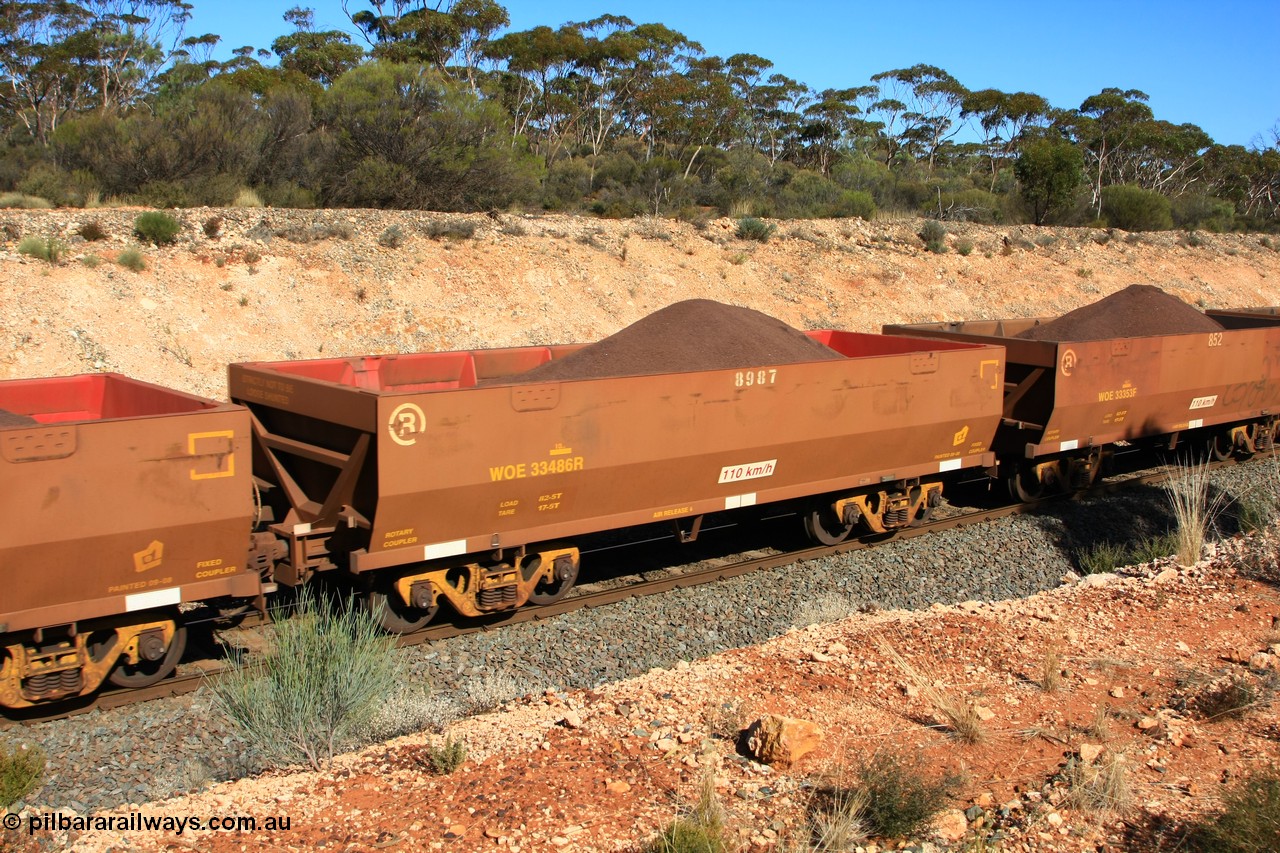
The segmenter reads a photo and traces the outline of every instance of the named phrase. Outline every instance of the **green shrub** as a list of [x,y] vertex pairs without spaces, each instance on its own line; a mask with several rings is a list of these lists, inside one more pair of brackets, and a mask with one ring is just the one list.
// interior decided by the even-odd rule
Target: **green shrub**
[[1240,530],[1244,532],[1255,532],[1266,528],[1276,521],[1279,508],[1274,497],[1270,495],[1255,495],[1251,494],[1240,498],[1235,505],[1234,511]]
[[259,667],[242,666],[211,684],[215,702],[236,728],[269,759],[291,763],[304,761],[317,768],[347,745],[353,733],[367,729],[383,698],[392,693],[402,674],[402,658],[394,652],[392,640],[382,633],[372,612],[353,603],[342,609],[333,602],[317,601],[306,588],[301,589],[293,616],[274,622],[274,642]]
[[1115,185],[1102,188],[1102,209],[1109,226],[1129,231],[1170,230],[1173,226],[1170,200],[1158,193],[1132,185]]
[[461,240],[470,239],[474,236],[477,229],[476,223],[468,220],[432,220],[424,226],[423,231],[427,236],[433,239]]
[[946,227],[936,220],[927,220],[923,226],[919,236],[924,243],[927,250],[933,253],[943,254],[948,250],[945,241],[947,233]]
[[84,255],[80,260],[81,264],[87,268],[95,268],[101,265],[103,261],[100,256],[93,254]]
[[140,214],[134,221],[134,233],[140,239],[160,246],[173,243],[181,230],[181,224],[173,217],[160,211],[150,211]]
[[8,192],[0,194],[0,208],[37,209],[48,209],[54,206],[51,202],[43,198],[16,192]]
[[763,243],[767,242],[776,230],[776,226],[754,217],[744,217],[739,220],[736,234],[739,239],[752,240]]
[[13,748],[0,747],[0,810],[6,810],[38,787],[45,767],[45,754],[38,746],[28,746],[24,744]]
[[967,238],[958,238],[955,242],[955,248],[958,253],[963,256],[969,256],[975,247],[973,241]]
[[66,250],[66,244],[54,237],[43,238],[32,236],[21,239],[18,248],[19,253],[55,264],[59,263]]
[[464,740],[447,737],[443,744],[439,746],[432,745],[428,747],[426,754],[426,761],[432,771],[437,775],[449,775],[459,768],[465,761],[468,753]]
[[1233,784],[1224,797],[1222,811],[1209,816],[1193,828],[1189,836],[1189,848],[1207,853],[1270,853],[1280,849],[1280,769],[1273,766],[1263,768]]
[[385,248],[395,249],[403,245],[406,239],[403,230],[397,225],[393,224],[385,229],[379,236],[377,241],[379,245]]
[[959,785],[958,779],[951,776],[937,778],[925,767],[922,758],[908,760],[886,753],[876,753],[855,771],[853,788],[864,801],[862,816],[868,829],[877,835],[887,838],[899,838],[911,836],[922,830],[945,805]]
[[730,849],[724,825],[724,809],[716,798],[714,775],[708,774],[703,778],[700,788],[699,799],[687,815],[674,821],[661,832],[658,837],[643,847],[643,853],[724,853]]
[[1145,536],[1135,544],[1130,551],[1131,563],[1136,564],[1153,562],[1155,560],[1169,557],[1177,553],[1179,545],[1178,535],[1172,531],[1161,535]]
[[144,254],[137,248],[130,248],[118,253],[116,260],[117,264],[135,272],[139,272],[145,269],[147,265]]
[[1188,230],[1201,229],[1218,233],[1230,230],[1234,219],[1234,207],[1230,202],[1209,196],[1199,195],[1184,195],[1172,200],[1171,205],[1174,225]]

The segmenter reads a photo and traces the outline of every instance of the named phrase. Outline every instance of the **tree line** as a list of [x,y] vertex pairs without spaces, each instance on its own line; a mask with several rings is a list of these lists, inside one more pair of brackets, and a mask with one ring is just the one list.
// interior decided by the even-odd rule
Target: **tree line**
[[872,216],[881,209],[956,220],[1107,225],[1130,229],[1184,228],[1276,230],[1280,223],[1280,125],[1264,145],[1218,145],[1199,126],[1158,120],[1141,90],[1108,87],[1073,108],[1057,107],[1032,92],[969,89],[943,68],[922,64],[875,73],[864,85],[819,91],[775,71],[771,61],[755,54],[711,55],[690,37],[665,26],[608,14],[586,21],[512,31],[507,10],[494,0],[344,0],[342,7],[362,41],[343,30],[317,30],[313,10],[296,6],[282,16],[287,31],[265,48],[239,47],[228,62],[211,58],[219,36],[186,34],[193,5],[182,0],[0,0],[0,190],[74,207],[115,199],[162,206],[227,205],[248,194],[270,205],[410,208],[461,211],[524,206],[610,216],[719,214],[789,217]]

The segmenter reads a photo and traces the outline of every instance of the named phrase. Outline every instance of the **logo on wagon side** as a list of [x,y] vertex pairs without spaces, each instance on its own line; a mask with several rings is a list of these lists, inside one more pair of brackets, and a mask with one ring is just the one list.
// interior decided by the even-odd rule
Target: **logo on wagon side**
[[425,414],[419,406],[413,403],[403,403],[392,412],[388,424],[388,431],[392,440],[403,446],[410,446],[416,443],[417,436],[425,431]]
[[1078,361],[1078,357],[1073,349],[1068,348],[1062,353],[1060,364],[1060,369],[1063,376],[1070,377]]
[[163,561],[164,544],[157,540],[153,540],[145,549],[134,553],[135,573],[141,573],[159,567]]

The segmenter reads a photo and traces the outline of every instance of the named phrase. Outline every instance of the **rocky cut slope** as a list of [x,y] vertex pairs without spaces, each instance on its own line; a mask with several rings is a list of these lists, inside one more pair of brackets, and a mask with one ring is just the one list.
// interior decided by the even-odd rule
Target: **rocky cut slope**
[[[225,396],[225,365],[233,361],[596,341],[680,299],[707,298],[760,311],[798,329],[827,327],[876,332],[883,323],[1060,315],[1135,283],[1152,284],[1199,308],[1280,304],[1280,254],[1257,235],[1128,234],[1085,229],[1007,228],[951,224],[947,254],[928,253],[918,235],[920,220],[784,222],[767,244],[737,238],[735,221],[723,218],[698,225],[667,220],[606,221],[562,216],[469,216],[377,211],[173,210],[183,227],[176,244],[141,248],[145,268],[135,271],[116,262],[138,242],[131,232],[138,210],[0,211],[0,342],[0,379],[110,370],[215,397]],[[57,265],[23,255],[16,248],[27,236],[60,239],[68,248]]]

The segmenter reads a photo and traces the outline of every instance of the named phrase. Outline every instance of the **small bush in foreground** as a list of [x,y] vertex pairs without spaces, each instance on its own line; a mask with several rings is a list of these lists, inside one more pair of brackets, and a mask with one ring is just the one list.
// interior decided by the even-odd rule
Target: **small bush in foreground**
[[383,247],[393,249],[398,248],[404,244],[406,238],[402,229],[397,225],[393,224],[385,229],[378,238],[378,244]]
[[923,226],[919,236],[928,251],[939,254],[946,253],[947,249],[945,241],[947,233],[946,229],[941,222],[934,220],[927,220]]
[[31,236],[22,239],[19,244],[18,253],[46,261],[51,264],[58,264],[66,250],[66,244],[54,237],[44,238]]
[[158,246],[174,243],[181,228],[180,223],[171,216],[160,211],[148,211],[139,215],[134,221],[134,233],[140,239]]
[[1123,810],[1129,803],[1131,796],[1131,787],[1124,755],[1107,750],[1091,764],[1075,758],[1069,760],[1063,776],[1069,788],[1068,801],[1073,807],[1090,811],[1113,812]]
[[0,193],[0,208],[35,209],[48,209],[53,207],[52,203],[46,199],[17,192]]
[[776,226],[754,217],[744,217],[739,220],[736,234],[739,239],[751,240],[763,243],[767,242],[776,230]]
[[1211,527],[1225,507],[1225,493],[1219,491],[1211,494],[1210,471],[1207,464],[1189,464],[1182,467],[1165,482],[1165,489],[1177,524],[1176,531],[1177,545],[1176,556],[1180,564],[1186,566],[1194,565],[1200,558]]
[[305,588],[299,595],[294,615],[275,621],[274,644],[259,667],[241,667],[210,685],[216,704],[253,745],[271,759],[288,763],[304,761],[317,769],[336,754],[340,746],[348,746],[351,733],[367,729],[383,698],[392,693],[400,679],[402,660],[369,611],[353,605],[340,609],[335,602],[316,601]]
[[85,240],[90,242],[99,241],[105,239],[108,235],[106,231],[99,221],[94,220],[80,226],[76,233]]
[[448,737],[441,746],[431,745],[426,752],[426,759],[432,771],[437,775],[449,775],[460,767],[466,759],[468,752],[464,741]]
[[942,810],[957,788],[960,781],[952,776],[934,777],[919,757],[909,760],[887,753],[877,753],[855,770],[853,788],[863,800],[861,818],[873,834],[888,838],[902,838],[916,835]]
[[119,265],[138,273],[147,267],[145,257],[141,251],[135,248],[131,248],[123,251],[117,255],[116,261]]
[[1206,819],[1192,830],[1189,837],[1190,848],[1208,853],[1269,853],[1280,849],[1280,769],[1269,767],[1256,772],[1233,785],[1224,798],[1222,811]]
[[1242,717],[1250,710],[1266,702],[1269,698],[1271,685],[1266,682],[1259,684],[1245,674],[1235,674],[1208,682],[1191,696],[1187,704],[1208,721]]
[[699,799],[687,815],[675,820],[662,831],[657,838],[647,844],[643,849],[644,853],[723,853],[730,849],[724,826],[724,811],[715,794],[714,776],[710,774],[704,776],[700,789]]
[[476,223],[466,220],[433,220],[424,226],[423,231],[427,236],[433,239],[462,240],[473,238],[477,229]]
[[45,754],[38,746],[28,746],[24,744],[11,749],[0,747],[0,810],[7,809],[35,789],[39,783],[45,768]]

